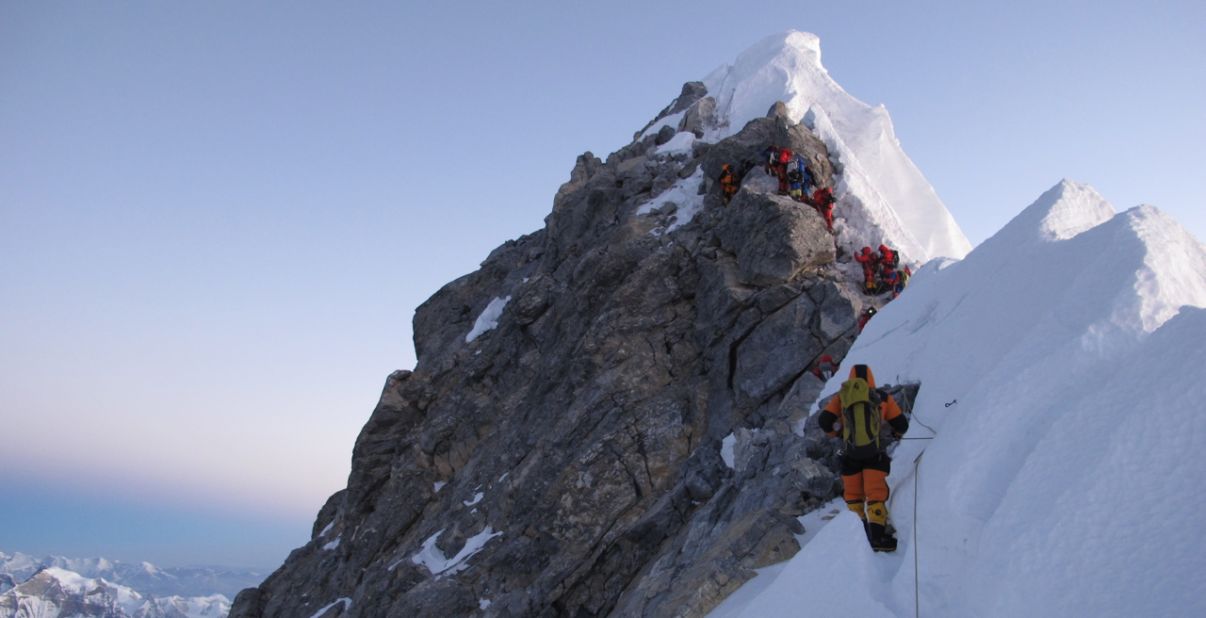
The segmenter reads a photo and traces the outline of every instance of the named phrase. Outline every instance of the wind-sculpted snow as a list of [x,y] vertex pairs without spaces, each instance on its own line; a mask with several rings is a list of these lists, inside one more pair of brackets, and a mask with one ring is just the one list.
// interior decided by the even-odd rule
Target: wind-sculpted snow
[[[1206,430],[1195,418],[1206,399],[1206,345],[1206,249],[1174,221],[1151,206],[1138,207],[1117,215],[1092,189],[1065,180],[959,263],[934,263],[918,274],[904,295],[872,320],[844,363],[869,363],[879,376],[920,381],[924,385],[915,404],[915,416],[937,431],[935,439],[902,442],[894,455],[891,510],[902,544],[895,555],[871,555],[852,514],[843,514],[798,553],[753,600],[721,608],[720,616],[778,616],[806,601],[817,615],[912,615],[917,600],[922,615],[957,616],[1138,615],[1206,615],[1206,598],[1201,593],[1206,551],[1195,530],[1206,500],[1194,487],[1206,474]],[[914,422],[909,437],[933,435]],[[842,582],[843,595],[832,594],[835,577]]]

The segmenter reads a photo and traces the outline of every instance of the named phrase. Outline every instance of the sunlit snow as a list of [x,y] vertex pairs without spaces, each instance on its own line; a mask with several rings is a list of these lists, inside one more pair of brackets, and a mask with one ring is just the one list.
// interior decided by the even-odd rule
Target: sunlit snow
[[[785,616],[804,606],[817,615],[894,616],[920,614],[953,616],[1140,615],[1206,615],[1199,574],[1206,571],[1206,556],[1193,536],[1205,501],[1184,483],[1206,477],[1206,431],[1200,422],[1165,421],[1198,410],[1206,395],[1201,369],[1206,360],[1206,249],[1174,221],[1148,205],[1117,214],[1092,188],[1064,180],[959,263],[934,263],[920,271],[904,294],[873,318],[842,364],[868,363],[882,382],[919,381],[914,417],[937,430],[937,438],[902,442],[893,455],[890,510],[901,544],[896,554],[872,554],[857,518],[844,511],[823,526],[796,556],[769,577],[754,578],[757,594],[736,594],[717,616]],[[915,421],[909,436],[932,435]],[[824,389],[833,393],[844,376],[840,372]]]

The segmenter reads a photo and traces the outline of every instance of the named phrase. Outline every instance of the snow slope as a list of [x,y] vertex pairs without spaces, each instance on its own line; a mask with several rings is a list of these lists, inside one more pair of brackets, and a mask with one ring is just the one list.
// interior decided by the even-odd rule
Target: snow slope
[[[1206,429],[1195,418],[1206,399],[1206,273],[1206,249],[1173,220],[1151,206],[1141,206],[1118,214],[1091,188],[1064,180],[960,262],[934,262],[921,271],[905,293],[872,320],[842,365],[869,363],[882,382],[920,381],[915,417],[936,430],[935,439],[900,442],[890,478],[892,519],[899,530],[900,548],[895,555],[875,555],[868,549],[857,519],[847,512],[825,525],[791,561],[757,584],[764,591],[718,607],[717,616],[786,615],[806,606],[818,615],[890,616],[920,614],[929,616],[1206,615],[1206,547],[1197,531],[1206,499],[1196,487],[1206,475]],[[934,435],[915,421],[908,437]],[[842,379],[836,377],[825,390],[833,393]]]
[[[822,65],[819,38],[813,34],[791,31],[771,36],[742,53],[733,64],[720,67],[703,79],[709,95],[717,100],[718,125],[703,136],[704,141],[715,142],[739,131],[750,120],[765,116],[775,101],[784,101],[794,122],[804,121],[827,143],[841,176],[835,193],[839,199],[838,219],[871,223],[874,229],[860,230],[846,244],[878,244],[880,238],[890,238],[910,261],[923,262],[939,256],[962,258],[972,246],[922,173],[902,150],[885,107],[871,107],[848,94],[833,80]],[[644,133],[655,133],[666,124],[676,128],[682,113],[655,121]]]

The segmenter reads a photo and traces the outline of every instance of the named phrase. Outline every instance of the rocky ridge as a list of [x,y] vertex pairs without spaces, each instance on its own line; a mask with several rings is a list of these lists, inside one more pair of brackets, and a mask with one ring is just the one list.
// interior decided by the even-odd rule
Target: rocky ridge
[[[417,310],[414,322],[417,367],[393,373],[357,441],[347,488],[331,497],[318,514],[311,540],[259,587],[241,592],[231,616],[520,615],[702,616],[762,566],[786,559],[797,550],[798,517],[837,494],[829,441],[799,424],[823,386],[807,369],[824,353],[842,358],[856,335],[856,317],[868,303],[850,263],[815,210],[774,193],[775,183],[758,166],[749,171],[732,203],[724,205],[714,180],[725,162],[757,161],[767,145],[785,146],[806,157],[820,186],[834,186],[832,153],[805,125],[793,123],[781,104],[719,143],[692,142],[689,148],[667,148],[680,134],[701,134],[714,119],[714,102],[700,83],[691,83],[659,117],[682,114],[676,128],[643,135],[605,160],[583,153],[558,193],[544,229],[497,247],[477,271],[448,284]],[[488,306],[502,308],[492,329],[479,319]],[[731,461],[721,450],[732,443]]]

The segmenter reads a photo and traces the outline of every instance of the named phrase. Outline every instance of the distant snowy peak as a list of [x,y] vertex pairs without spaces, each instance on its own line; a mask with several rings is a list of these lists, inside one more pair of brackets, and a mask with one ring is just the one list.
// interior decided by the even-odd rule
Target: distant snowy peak
[[[765,116],[776,101],[785,104],[789,120],[805,123],[825,142],[841,176],[835,191],[839,199],[839,215],[854,215],[878,228],[872,246],[881,239],[896,245],[909,261],[924,262],[939,256],[962,258],[972,249],[970,243],[923,174],[907,156],[896,138],[890,117],[883,105],[872,107],[850,95],[832,79],[821,63],[820,39],[814,34],[791,31],[769,36],[739,55],[735,62],[712,71],[702,82],[711,103],[707,111],[693,114],[709,118],[707,123],[692,122],[692,110],[677,104],[689,99],[680,98],[643,132],[644,136],[669,126],[677,130],[698,126],[703,141],[716,142],[739,132],[750,120]],[[684,95],[702,96],[684,89]]]
[[22,583],[0,595],[0,616],[102,616],[115,618],[221,618],[229,614],[230,600],[221,594],[187,598],[176,596],[158,598],[145,596],[129,587],[113,583],[101,578],[89,578],[70,570],[52,566],[44,568]]

